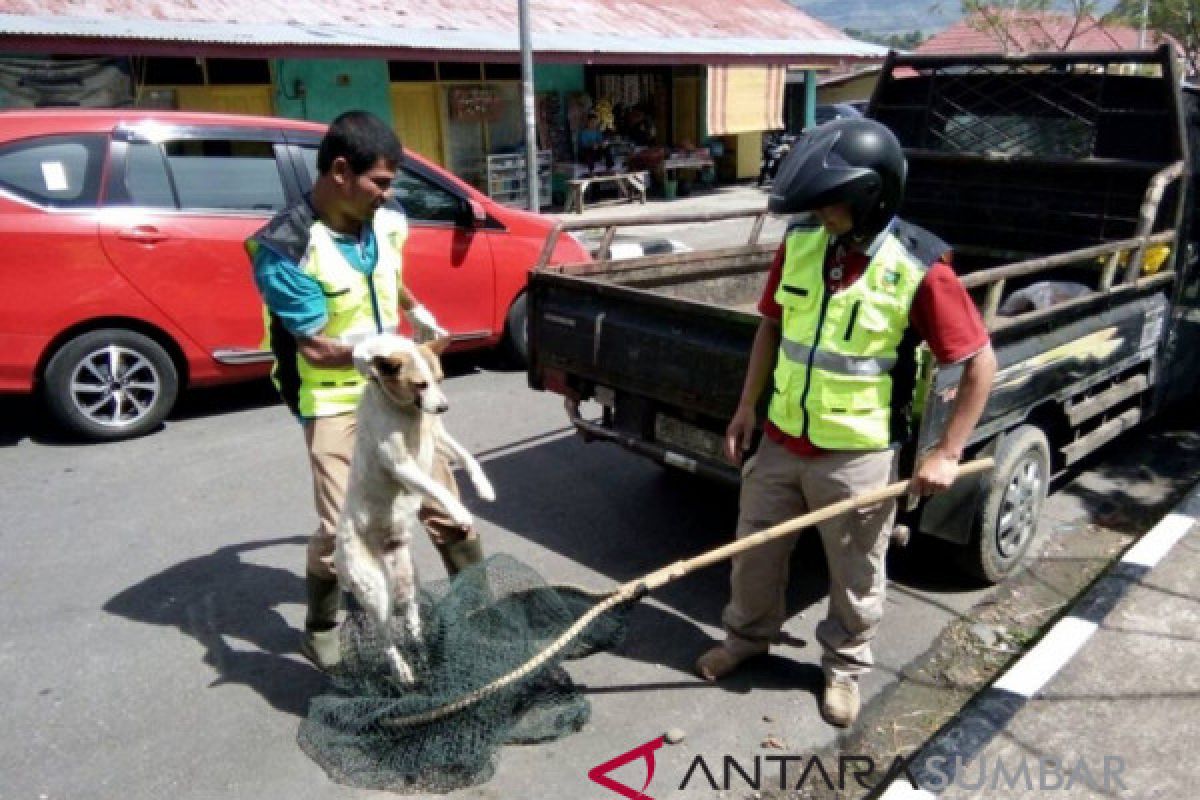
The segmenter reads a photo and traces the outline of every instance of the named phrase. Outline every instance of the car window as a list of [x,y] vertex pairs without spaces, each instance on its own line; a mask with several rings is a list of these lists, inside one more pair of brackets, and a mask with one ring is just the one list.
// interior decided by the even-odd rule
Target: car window
[[[462,211],[462,201],[457,195],[442,188],[403,166],[397,173],[393,186],[395,198],[403,208],[408,218],[414,221],[446,222],[455,223],[460,219]],[[314,177],[318,174],[317,165],[317,147],[302,147],[300,149],[308,174]]]
[[53,207],[74,207],[96,205],[99,192],[99,182],[106,146],[106,138],[98,135],[80,135],[76,136],[49,136],[13,143],[0,149],[0,187],[35,203]]
[[285,190],[272,145],[268,142],[199,139],[170,141],[162,145],[178,199],[178,207],[187,210],[273,211],[282,209],[286,204]]
[[146,142],[134,142],[128,146],[125,176],[125,184],[129,199],[132,205],[153,208],[176,208],[177,204],[169,179],[166,162],[160,144]]
[[456,223],[460,217],[463,203],[458,196],[438,186],[409,170],[403,168],[397,172],[393,187],[394,197],[404,209],[407,216],[412,220]]

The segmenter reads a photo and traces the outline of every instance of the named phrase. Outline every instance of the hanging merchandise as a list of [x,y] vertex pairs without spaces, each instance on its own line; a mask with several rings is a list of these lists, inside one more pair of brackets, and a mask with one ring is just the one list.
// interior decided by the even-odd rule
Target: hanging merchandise
[[554,161],[568,162],[573,160],[574,154],[572,139],[562,101],[560,92],[541,92],[536,95],[538,145],[539,149],[552,151]]
[[594,106],[593,111],[597,116],[601,130],[611,130],[615,129],[615,120],[613,106],[611,100],[607,97],[602,97]]

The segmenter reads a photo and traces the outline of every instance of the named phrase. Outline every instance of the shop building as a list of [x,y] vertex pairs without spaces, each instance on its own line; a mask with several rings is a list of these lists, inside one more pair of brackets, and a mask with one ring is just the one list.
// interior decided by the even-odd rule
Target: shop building
[[[367,0],[263,0],[249,5],[225,0],[0,0],[0,106],[50,104],[127,105],[264,114],[327,121],[348,108],[366,108],[391,121],[407,145],[493,194],[509,191],[521,172],[507,166],[524,157],[516,2],[495,0],[372,3]],[[676,0],[531,0],[539,147],[561,195],[563,181],[583,172],[654,167],[665,159],[693,155],[713,168],[696,170],[693,178],[733,180],[757,175],[763,131],[782,128],[787,68],[803,70],[814,93],[819,72],[882,59],[883,49],[851,39],[781,0],[747,0],[737,3]],[[58,76],[83,64],[110,78],[104,91],[71,94]],[[597,147],[580,147],[590,120],[595,113],[600,131]]]

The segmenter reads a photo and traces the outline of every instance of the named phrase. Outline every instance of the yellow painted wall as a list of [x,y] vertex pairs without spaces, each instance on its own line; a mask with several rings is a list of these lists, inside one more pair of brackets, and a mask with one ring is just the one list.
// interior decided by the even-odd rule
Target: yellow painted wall
[[444,163],[444,147],[438,84],[434,82],[390,83],[391,110],[395,128],[406,148],[410,149],[437,163]]
[[176,107],[181,110],[204,111],[272,116],[274,112],[272,87],[268,85],[252,85],[218,86],[163,86],[145,87],[143,91],[155,89],[173,89],[176,94]]
[[740,179],[757,177],[760,169],[762,156],[762,131],[735,134],[737,153],[737,168],[736,177]]

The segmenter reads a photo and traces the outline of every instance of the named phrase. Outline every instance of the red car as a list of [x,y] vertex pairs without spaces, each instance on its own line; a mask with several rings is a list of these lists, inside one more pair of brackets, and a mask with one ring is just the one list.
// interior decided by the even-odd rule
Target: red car
[[[299,199],[315,177],[316,149],[325,127],[316,123],[233,115],[131,110],[0,111],[0,392],[39,392],[56,422],[86,439],[111,441],[155,429],[169,412],[181,386],[204,386],[259,378],[269,371],[271,355],[262,349],[262,311],[242,242],[274,212]],[[554,220],[500,205],[418,155],[409,153],[394,188],[410,220],[410,235],[405,254],[406,284],[453,334],[453,350],[508,344],[519,357],[525,350],[524,285]],[[589,255],[570,237],[560,237],[555,261],[585,262]]]

